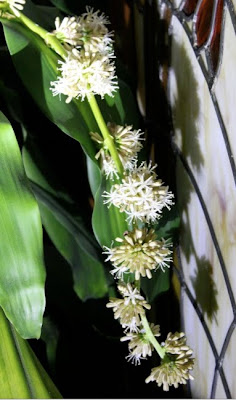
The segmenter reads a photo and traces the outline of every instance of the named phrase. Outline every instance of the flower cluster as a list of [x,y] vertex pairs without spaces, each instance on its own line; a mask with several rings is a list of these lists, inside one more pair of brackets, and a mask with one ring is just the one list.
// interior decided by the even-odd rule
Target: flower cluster
[[63,94],[67,96],[66,102],[68,103],[74,98],[84,100],[86,96],[99,94],[102,98],[106,95],[113,96],[113,92],[118,88],[117,79],[115,75],[114,54],[112,47],[112,34],[108,32],[106,25],[108,21],[104,14],[99,15],[99,11],[93,12],[92,8],[87,7],[87,12],[78,17],[65,17],[62,21],[57,17],[55,23],[56,28],[52,33],[63,43],[64,47],[67,51],[67,55],[64,61],[59,61],[59,67],[60,75],[57,80],[51,83],[51,89],[54,96]]
[[106,261],[109,261],[113,264],[114,268],[111,272],[117,279],[123,279],[123,274],[131,272],[135,274],[135,280],[139,280],[141,275],[143,277],[147,276],[150,280],[152,277],[151,271],[160,267],[164,273],[165,267],[169,267],[169,262],[171,262],[171,251],[169,248],[170,244],[163,239],[160,241],[156,239],[156,235],[154,230],[145,228],[141,229],[136,228],[130,232],[125,232],[123,239],[119,238],[114,239],[121,245],[112,248],[104,247],[106,251],[104,253],[108,255]]
[[140,316],[144,314],[146,309],[150,309],[151,308],[144,298],[140,293],[137,288],[133,286],[129,283],[127,284],[123,283],[118,285],[118,289],[120,293],[123,297],[123,299],[117,298],[110,298],[110,302],[107,305],[108,308],[113,308],[114,314],[114,319],[119,319],[122,326],[126,331],[128,330],[131,332],[138,332],[141,324]]
[[9,17],[13,16],[12,15],[12,14],[17,17],[21,16],[20,15],[19,11],[22,11],[24,7],[26,0],[0,0],[0,11],[4,12],[2,16]]
[[176,332],[175,334],[169,333],[163,347],[165,350],[165,355],[162,360],[161,365],[157,367],[152,369],[150,376],[146,379],[146,383],[148,383],[155,380],[159,387],[163,385],[163,391],[168,391],[170,386],[177,388],[179,384],[186,384],[188,379],[193,379],[189,372],[192,368],[193,370],[194,360],[191,356],[193,352],[186,344],[186,340],[185,335],[182,331],[181,333]]
[[55,21],[55,25],[56,29],[52,32],[62,43],[66,49],[69,49],[69,46],[76,47],[83,47],[86,52],[95,53],[100,50],[103,52],[112,52],[112,47],[113,41],[112,36],[112,32],[109,32],[106,26],[109,24],[109,20],[103,13],[99,15],[99,11],[94,12],[91,7],[87,7],[85,13],[78,17],[65,17],[61,22],[58,16]]
[[[140,360],[152,355],[153,347],[153,346],[149,340],[144,329],[143,328],[138,332],[130,332],[120,339],[123,343],[125,341],[130,341],[128,346],[130,353],[126,358],[134,364],[136,365],[140,365]],[[151,322],[150,327],[150,328],[154,336],[155,337],[161,336],[160,335],[160,327],[159,325],[155,325]]]
[[[141,150],[142,146],[141,142],[143,133],[141,130],[133,130],[133,127],[131,125],[121,126],[114,123],[109,122],[107,126],[111,136],[113,139],[120,159],[123,165],[125,170],[132,170],[135,166],[136,161],[137,157],[137,153]],[[107,179],[112,179],[113,181],[114,177],[118,178],[118,172],[115,164],[109,152],[106,142],[101,135],[96,132],[91,132],[90,134],[92,139],[96,142],[99,147],[99,151],[96,155],[96,159],[101,158],[102,169],[105,174]]]
[[173,194],[168,191],[168,187],[163,185],[162,179],[157,179],[157,176],[154,170],[156,166],[147,165],[144,161],[140,166],[125,172],[121,184],[114,184],[110,192],[104,192],[103,196],[105,198],[104,203],[110,205],[112,204],[119,208],[120,212],[125,212],[127,215],[127,221],[131,222],[139,220],[148,223],[154,222],[159,218],[164,207],[170,208],[173,203]]

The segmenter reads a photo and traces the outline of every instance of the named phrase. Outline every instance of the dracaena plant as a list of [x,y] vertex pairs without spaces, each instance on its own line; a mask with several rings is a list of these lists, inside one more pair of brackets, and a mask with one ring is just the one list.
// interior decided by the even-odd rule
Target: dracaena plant
[[[169,211],[174,204],[174,195],[157,175],[157,166],[149,160],[143,160],[139,153],[145,146],[145,134],[131,123],[124,123],[124,108],[119,92],[120,81],[116,75],[113,41],[113,32],[109,32],[109,20],[104,14],[89,7],[79,16],[56,17],[54,30],[48,31],[24,14],[25,0],[0,0],[1,19],[4,29],[7,44],[21,78],[39,107],[61,130],[80,142],[87,157],[88,175],[94,199],[94,208],[92,220],[95,237],[100,245],[100,252],[104,254],[110,267],[110,273],[117,287],[116,296],[110,297],[107,307],[111,309],[124,330],[124,335],[120,340],[128,343],[128,351],[127,360],[137,365],[157,351],[160,361],[151,371],[145,382],[154,381],[166,391],[172,386],[177,387],[192,378],[190,372],[193,367],[192,351],[186,343],[186,338],[183,332],[168,333],[166,341],[159,343],[160,327],[149,320],[148,312],[151,308],[144,282],[166,273],[172,262],[173,248],[171,241],[158,235],[158,224],[164,210]],[[27,75],[27,65],[21,66],[31,47],[39,55],[42,62],[42,68],[39,75]],[[63,245],[58,243],[49,227],[49,215],[45,216],[43,206],[46,201],[36,184],[33,188],[38,201],[44,226],[58,247],[63,248]],[[101,277],[100,265],[90,271],[85,287],[97,277],[98,269]],[[68,224],[69,240],[74,241],[75,225],[71,218]],[[75,292],[82,298],[86,298],[82,281],[78,281]],[[65,215],[57,208],[57,222],[65,226]],[[97,297],[105,295],[107,288],[103,288]],[[91,256],[86,265],[87,269],[94,260]],[[26,172],[30,168],[26,156],[25,161]],[[69,258],[67,252],[62,250],[64,257]],[[44,90],[43,99],[38,95]],[[17,44],[14,38],[16,32],[18,39]],[[32,66],[37,74],[36,65]],[[128,106],[125,113],[129,114]],[[112,108],[117,109],[113,114]]]

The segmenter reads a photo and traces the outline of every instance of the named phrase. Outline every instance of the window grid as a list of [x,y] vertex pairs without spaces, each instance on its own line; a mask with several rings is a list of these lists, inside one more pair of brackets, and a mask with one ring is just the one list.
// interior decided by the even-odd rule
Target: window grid
[[[230,340],[236,325],[236,306],[235,299],[226,267],[218,241],[215,233],[214,228],[205,203],[198,185],[195,179],[192,171],[182,153],[175,143],[172,137],[172,146],[174,152],[181,162],[195,190],[204,214],[219,261],[224,278],[230,300],[233,313],[233,319],[228,328],[220,353],[218,354],[215,344],[203,315],[196,300],[190,291],[186,283],[182,267],[179,247],[177,250],[179,262],[179,268],[173,268],[180,282],[182,292],[185,292],[195,310],[198,317],[201,322],[215,359],[215,369],[211,389],[211,398],[215,398],[217,383],[220,375],[225,392],[227,398],[232,398],[223,367],[224,359]],[[225,19],[226,7],[228,8],[233,26],[236,34],[236,18],[235,11],[232,0],[223,0],[223,5],[221,25],[221,33],[218,58],[218,67],[213,70],[210,60],[209,45],[204,46],[197,48],[194,42],[194,38],[186,22],[193,19],[193,15],[187,16],[182,10],[187,0],[182,0],[179,8],[175,8],[170,0],[160,0],[160,5],[166,5],[171,12],[181,23],[194,51],[206,81],[219,123],[230,163],[235,185],[236,183],[236,168],[227,132],[214,91],[214,86],[220,70],[223,50],[223,42]],[[213,4],[214,8],[213,13],[216,13],[217,8],[222,0],[215,0]],[[208,69],[206,68],[201,55],[204,50],[208,63]],[[198,10],[204,0],[198,0],[196,8]],[[212,22],[211,27],[211,34],[213,33],[214,25]]]

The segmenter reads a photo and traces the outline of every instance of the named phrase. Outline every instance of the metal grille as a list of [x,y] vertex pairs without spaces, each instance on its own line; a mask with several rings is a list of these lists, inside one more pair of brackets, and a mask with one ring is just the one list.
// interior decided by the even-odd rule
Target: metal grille
[[[168,8],[169,12],[177,18],[181,24],[190,42],[205,78],[220,126],[228,156],[235,184],[236,184],[236,168],[226,128],[220,110],[214,90],[214,86],[221,67],[223,40],[226,8],[228,10],[236,33],[236,17],[234,7],[231,0],[208,0],[208,4],[203,0],[184,0],[180,3],[179,7],[175,8],[172,1],[168,0],[160,0],[160,8],[164,5]],[[179,269],[174,268],[180,282],[182,291],[186,293],[202,325],[215,359],[215,367],[213,379],[211,387],[211,398],[215,398],[218,379],[220,375],[225,392],[227,398],[232,398],[230,389],[224,371],[224,359],[230,340],[235,328],[236,322],[236,306],[235,299],[220,246],[206,205],[197,182],[191,169],[184,156],[173,140],[173,148],[176,155],[180,161],[190,180],[194,188],[197,195],[207,223],[211,237],[219,262],[227,289],[234,317],[228,328],[221,350],[218,352],[212,336],[202,312],[196,300],[193,296],[186,282],[181,262],[180,252],[178,248]],[[211,7],[212,15],[210,27],[205,27],[208,37],[204,44],[203,42],[204,32],[198,32],[198,21],[197,17],[199,12],[204,12],[204,7]],[[192,19],[195,32],[190,31],[188,22]],[[203,51],[208,63],[207,69],[202,58]],[[213,43],[214,37],[216,38],[216,33],[218,42]]]

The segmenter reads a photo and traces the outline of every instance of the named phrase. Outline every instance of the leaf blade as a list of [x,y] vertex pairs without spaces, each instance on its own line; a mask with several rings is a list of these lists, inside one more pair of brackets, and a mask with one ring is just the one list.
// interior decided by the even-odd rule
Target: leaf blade
[[9,319],[23,338],[39,338],[42,324],[42,318],[45,306],[45,297],[44,293],[45,273],[43,258],[42,239],[42,227],[37,203],[30,189],[24,170],[20,152],[14,133],[9,122],[0,111],[0,206],[1,210],[0,217],[0,239],[1,243],[0,256],[0,304]]
[[5,317],[3,312],[0,308],[0,321],[1,325],[0,332],[0,398],[61,398],[61,395],[41,365],[26,341],[20,337]]

